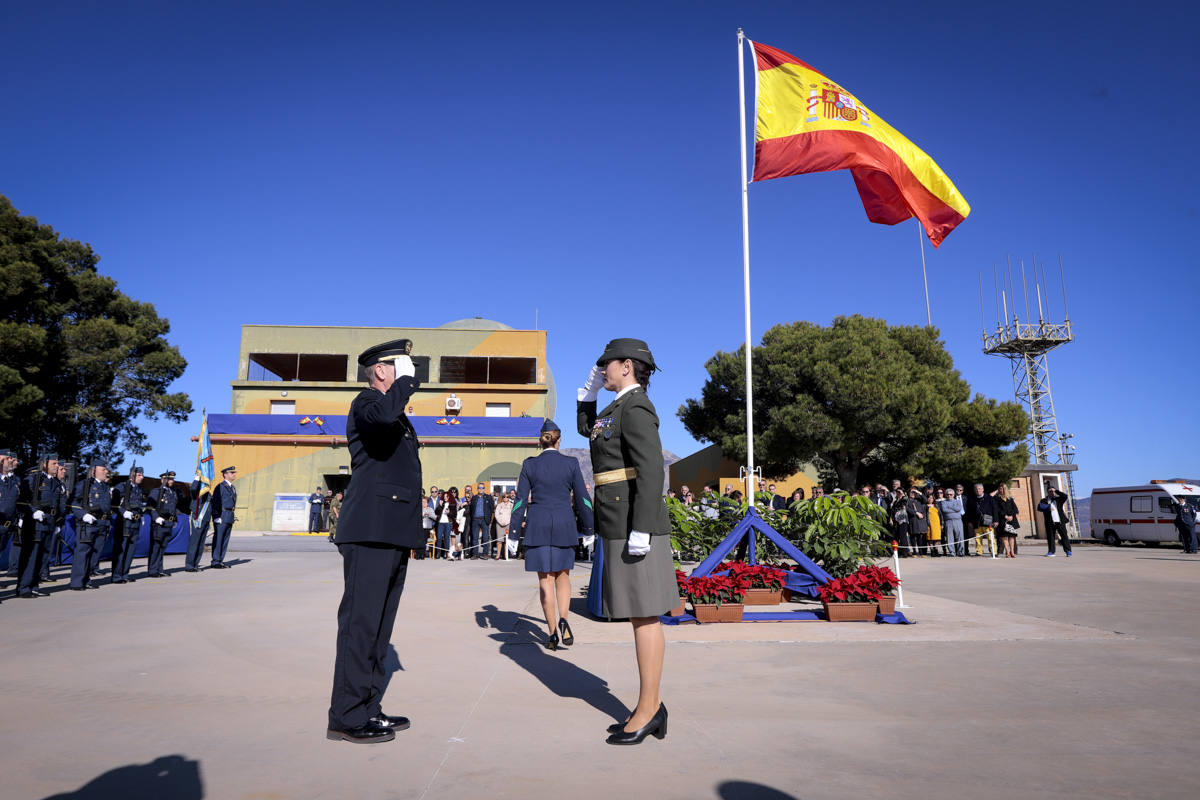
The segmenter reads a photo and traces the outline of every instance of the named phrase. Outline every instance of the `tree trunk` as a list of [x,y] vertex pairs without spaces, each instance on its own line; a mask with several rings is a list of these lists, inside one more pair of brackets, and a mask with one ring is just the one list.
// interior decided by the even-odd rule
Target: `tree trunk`
[[855,460],[844,456],[840,456],[835,462],[834,467],[838,477],[839,488],[843,489],[851,494],[855,493],[858,464]]

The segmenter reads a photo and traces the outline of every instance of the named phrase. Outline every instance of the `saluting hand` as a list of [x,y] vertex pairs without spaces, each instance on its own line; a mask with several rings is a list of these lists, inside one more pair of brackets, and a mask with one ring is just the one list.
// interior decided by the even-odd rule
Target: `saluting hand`
[[603,372],[599,366],[593,365],[585,381],[584,385],[579,391],[579,401],[590,402],[595,401],[598,397],[599,390],[603,388],[604,382]]
[[396,357],[394,362],[395,366],[396,377],[415,377],[415,365],[410,356],[406,355],[401,355]]

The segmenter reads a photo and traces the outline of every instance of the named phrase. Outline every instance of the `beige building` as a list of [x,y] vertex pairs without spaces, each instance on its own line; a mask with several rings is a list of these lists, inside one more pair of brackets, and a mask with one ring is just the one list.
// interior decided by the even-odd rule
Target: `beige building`
[[[683,485],[687,485],[695,495],[699,495],[707,483],[714,482],[718,484],[718,492],[723,492],[726,486],[745,492],[744,482],[739,477],[741,466],[727,458],[719,445],[713,444],[671,464],[669,468],[669,487],[678,493]],[[766,484],[775,484],[777,494],[787,498],[798,488],[804,489],[806,497],[812,497],[812,489],[817,483],[818,476],[815,467],[807,464],[798,472],[781,480],[768,480]]]
[[342,491],[350,480],[350,460],[345,437],[346,414],[354,397],[364,388],[356,355],[374,344],[398,338],[411,338],[420,388],[412,398],[408,411],[422,444],[423,484],[443,488],[484,482],[490,489],[515,487],[523,459],[538,452],[538,433],[543,419],[555,415],[555,386],[546,358],[546,331],[517,330],[490,320],[468,318],[436,328],[400,328],[243,325],[237,376],[232,382],[231,414],[209,414],[209,429],[217,471],[228,465],[238,466],[238,528],[254,530],[298,530],[307,527],[306,497],[317,488]]

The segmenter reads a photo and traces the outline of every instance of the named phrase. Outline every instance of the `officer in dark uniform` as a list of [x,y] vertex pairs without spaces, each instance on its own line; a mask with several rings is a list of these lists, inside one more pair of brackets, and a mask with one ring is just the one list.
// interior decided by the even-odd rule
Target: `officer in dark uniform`
[[111,524],[111,509],[112,493],[108,485],[109,469],[104,459],[94,458],[88,470],[87,477],[76,486],[74,507],[76,512],[77,532],[71,575],[70,589],[79,591],[94,587],[89,582],[99,560],[99,551],[103,546]]
[[56,527],[56,515],[60,500],[61,483],[56,476],[58,464],[57,454],[48,454],[41,458],[39,468],[30,472],[23,481],[20,502],[24,503],[24,517],[20,557],[17,596],[25,598],[47,596],[38,589],[42,570],[43,546]]
[[308,530],[309,533],[315,533],[321,531],[321,519],[324,508],[324,503],[325,497],[319,485],[314,492],[308,496],[308,502],[310,511],[309,515]]
[[1195,508],[1183,499],[1179,499],[1173,503],[1176,513],[1175,524],[1185,553],[1193,554],[1197,553],[1196,513]]
[[[163,570],[163,561],[166,545],[170,538],[178,516],[178,494],[174,486],[175,471],[168,471],[161,474],[159,487],[150,491],[147,506],[152,521],[150,535],[149,553],[147,563],[148,577],[166,577],[171,574]],[[199,571],[197,567],[187,571]]]
[[409,339],[381,343],[363,352],[357,360],[370,387],[359,394],[351,404],[346,429],[353,473],[341,509],[335,541],[343,558],[344,594],[339,608],[335,666],[327,738],[360,743],[391,741],[397,732],[410,726],[407,718],[383,714],[381,700],[388,676],[384,664],[412,548],[424,547],[420,498],[422,479],[417,436],[405,413],[406,403],[418,387]]
[[[208,520],[203,518],[204,507],[201,501],[201,493],[204,487],[201,474],[198,470],[190,486],[190,497],[192,513],[189,523],[189,535],[185,561],[185,572],[200,572],[200,564],[206,542],[208,530]],[[211,513],[211,498],[208,506]]]
[[[21,483],[15,472],[19,462],[14,453],[7,449],[0,449],[0,557],[8,554],[7,570],[8,574],[16,574],[15,562],[19,554],[20,526],[21,522],[18,513],[18,503],[21,491]],[[10,543],[13,549],[10,553]]]
[[128,480],[115,488],[113,501],[118,513],[113,539],[112,566],[112,584],[132,582],[129,574],[141,529],[142,521],[146,505],[146,492],[142,485],[144,478],[144,468],[134,466]]
[[237,500],[237,492],[232,483],[236,478],[236,467],[230,466],[222,470],[222,480],[215,488],[212,493],[211,511],[213,523],[213,532],[212,555],[210,567],[216,569],[225,569],[230,567],[224,561],[235,518],[234,514]]
[[54,512],[55,525],[49,538],[43,542],[43,554],[40,581],[44,583],[56,581],[58,577],[52,577],[50,570],[51,566],[62,564],[62,552],[64,543],[62,533],[70,506],[68,488],[66,481],[67,471],[66,464],[59,462],[55,475],[59,482],[59,490]]

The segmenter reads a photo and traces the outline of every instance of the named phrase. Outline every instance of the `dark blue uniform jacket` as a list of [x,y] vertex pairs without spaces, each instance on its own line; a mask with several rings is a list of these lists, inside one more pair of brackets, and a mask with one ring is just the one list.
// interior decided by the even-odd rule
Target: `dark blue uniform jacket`
[[593,514],[591,497],[587,493],[578,461],[553,449],[547,449],[537,456],[524,460],[518,484],[517,496],[510,523],[510,536],[517,537],[521,531],[521,523],[525,521],[524,542],[526,548],[547,545],[563,547],[575,547],[580,534],[591,534],[593,529]]
[[406,403],[419,385],[415,378],[403,376],[396,380],[385,394],[372,387],[360,393],[352,403],[346,429],[351,461],[351,479],[340,511],[335,543],[376,543],[408,548],[424,547],[426,536],[421,524],[420,492],[422,484],[422,473],[416,433],[405,413]]

